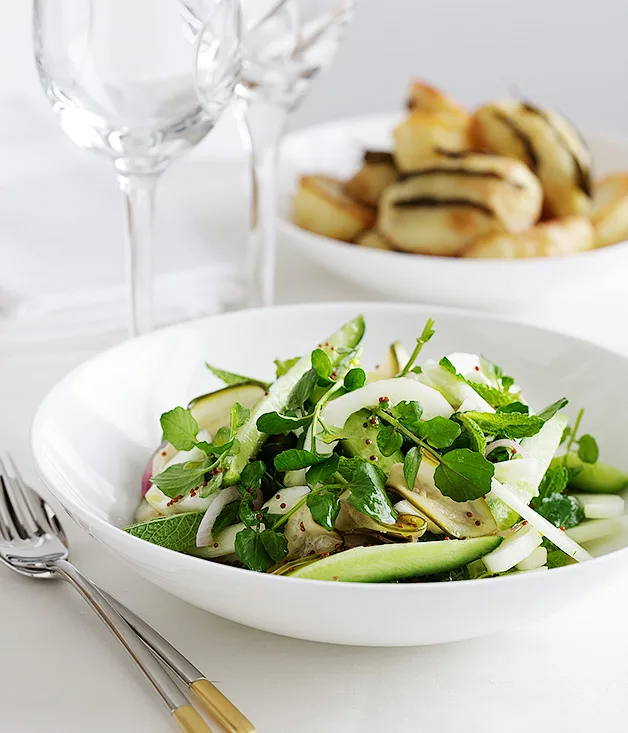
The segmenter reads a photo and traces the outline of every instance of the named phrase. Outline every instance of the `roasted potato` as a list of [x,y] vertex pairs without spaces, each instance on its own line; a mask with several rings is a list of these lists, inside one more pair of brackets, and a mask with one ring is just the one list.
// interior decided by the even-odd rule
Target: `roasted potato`
[[356,244],[364,247],[392,251],[393,248],[389,242],[375,229],[369,229],[358,236],[356,240]]
[[375,213],[373,209],[347,196],[343,182],[330,176],[302,176],[293,203],[293,218],[297,226],[315,233],[335,239],[351,242],[363,231],[371,227],[375,219]]
[[572,216],[557,220],[542,222],[525,232],[514,234],[499,232],[479,238],[463,253],[463,257],[506,259],[559,256],[572,254],[592,249],[595,245],[595,233],[589,218]]
[[381,194],[386,187],[397,179],[398,175],[393,155],[387,152],[373,151],[365,151],[362,167],[358,171],[346,184],[346,191],[350,196],[370,206],[377,206]]
[[436,116],[447,117],[464,125],[469,121],[469,114],[467,110],[446,94],[435,88],[423,82],[416,81],[411,84],[407,101],[407,106],[410,111],[415,112],[420,112]]
[[440,151],[463,151],[469,149],[470,145],[467,122],[452,118],[418,111],[412,113],[400,124],[395,128],[394,133],[395,146],[394,155],[397,168],[403,172],[416,168],[428,160],[438,157]]
[[529,228],[538,220],[542,203],[542,190],[539,182],[523,162],[501,156],[477,154],[466,154],[457,157],[432,160],[422,166],[401,175],[399,181],[388,187],[382,196],[378,218],[377,228],[396,248],[418,253],[438,255],[457,255],[479,237],[497,231],[521,232]]
[[595,183],[594,188],[592,221],[596,236],[596,246],[601,247],[620,242],[628,239],[628,174],[622,173],[615,173]]
[[552,110],[513,100],[506,100],[486,105],[477,110],[471,122],[470,133],[474,146],[500,154],[516,157],[524,161],[539,178],[544,190],[547,214],[557,218],[573,215],[590,216],[592,208],[591,157],[588,148],[577,132],[564,117]]

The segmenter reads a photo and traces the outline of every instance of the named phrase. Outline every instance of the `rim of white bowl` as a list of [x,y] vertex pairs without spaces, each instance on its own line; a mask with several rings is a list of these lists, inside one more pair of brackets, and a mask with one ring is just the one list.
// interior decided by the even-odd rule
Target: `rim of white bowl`
[[[76,515],[86,523],[98,526],[103,533],[112,535],[130,548],[142,546],[146,552],[154,552],[156,557],[171,558],[177,555],[179,563],[202,572],[224,574],[241,578],[247,577],[251,583],[281,583],[297,581],[301,584],[314,584],[335,593],[372,593],[374,587],[378,593],[408,594],[413,593],[452,593],[456,587],[466,587],[480,583],[500,586],[512,582],[521,583],[544,582],[549,573],[520,573],[489,578],[441,582],[394,583],[334,582],[268,574],[225,565],[165,548],[129,534],[119,527],[102,519],[74,502],[58,490],[46,476],[41,465],[37,447],[39,424],[54,393],[94,363],[107,355],[125,350],[129,344],[142,343],[157,339],[165,332],[195,327],[199,324],[217,319],[234,320],[241,318],[257,318],[269,313],[304,310],[332,311],[338,308],[350,307],[358,312],[366,312],[381,308],[400,311],[429,309],[432,313],[457,316],[467,320],[477,318],[509,323],[530,330],[557,336],[576,343],[580,343],[628,361],[622,354],[580,338],[535,325],[517,322],[505,316],[453,307],[409,303],[364,301],[335,301],[331,302],[279,305],[268,308],[257,308],[212,315],[177,324],[122,342],[91,357],[73,369],[54,385],[39,404],[31,425],[30,440],[38,475],[55,499],[68,511]],[[627,546],[586,561],[552,569],[552,573],[585,572],[587,567],[613,563],[618,555],[627,555]],[[96,538],[98,542],[105,544],[103,540]]]

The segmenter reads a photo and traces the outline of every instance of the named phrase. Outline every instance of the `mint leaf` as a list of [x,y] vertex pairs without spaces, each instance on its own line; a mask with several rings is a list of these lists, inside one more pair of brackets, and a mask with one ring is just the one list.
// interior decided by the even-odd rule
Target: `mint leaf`
[[597,462],[599,455],[599,449],[596,441],[589,433],[581,436],[578,442],[578,457],[585,463],[589,463],[591,464]]
[[548,569],[566,566],[568,557],[565,552],[561,550],[548,540],[545,537],[541,545],[547,549],[547,563]]
[[256,384],[266,390],[271,386],[268,383],[252,378],[217,368],[206,362],[205,366],[219,379],[229,386],[232,386],[245,383],[251,383]]
[[323,491],[308,494],[306,502],[314,521],[329,531],[334,530],[335,522],[340,510],[340,500],[337,492],[329,491]]
[[451,446],[461,433],[460,425],[453,421],[440,416],[437,416],[420,424],[421,433],[420,437],[424,438],[431,446],[437,449],[442,449]]
[[282,472],[292,470],[297,470],[315,465],[321,463],[326,460],[327,456],[316,454],[303,449],[289,449],[277,455],[274,460],[276,470]]
[[427,320],[421,335],[417,340],[416,345],[408,361],[397,376],[402,377],[406,375],[413,366],[421,351],[424,345],[431,339],[434,334],[434,322],[431,318]]
[[196,463],[175,464],[150,479],[151,483],[157,486],[164,494],[170,498],[174,498],[181,495],[185,495],[205,481],[205,476],[211,464],[208,460]]
[[300,359],[300,357],[294,357],[284,361],[277,359],[273,361],[276,367],[276,377],[279,378],[287,373]]
[[161,415],[160,421],[163,433],[164,440],[170,443],[178,450],[184,451],[191,450],[196,444],[196,439],[199,428],[197,421],[195,420],[190,411],[182,407],[175,407],[174,409]]
[[362,462],[355,471],[349,488],[349,496],[348,500],[354,508],[379,522],[391,524],[397,520],[397,513],[392,506],[386,492],[381,472],[367,462]]
[[538,497],[533,500],[531,504],[532,508],[557,527],[562,527],[568,529],[575,526],[584,520],[584,509],[574,496],[558,493],[554,493],[542,498]]
[[400,449],[403,443],[403,438],[392,426],[386,425],[382,425],[378,431],[377,436],[377,445],[383,456],[388,457],[394,454],[398,450]]
[[204,512],[191,512],[160,517],[126,527],[124,531],[134,536],[157,545],[176,551],[183,552],[196,546],[196,535],[202,519]]
[[414,487],[422,459],[422,455],[419,446],[412,446],[409,450],[405,457],[403,469],[405,481],[409,489],[412,491]]
[[501,435],[511,439],[519,439],[535,435],[544,426],[544,420],[536,415],[528,415],[516,412],[510,413],[490,413],[471,411],[464,413],[477,424],[486,435]]
[[460,376],[452,362],[446,357],[442,357],[438,363],[444,369],[451,374],[455,376]]
[[537,497],[535,501],[541,500],[554,494],[562,494],[565,490],[567,486],[569,477],[569,471],[563,466],[560,465],[548,468],[540,483]]
[[303,375],[290,392],[286,405],[286,410],[290,411],[301,408],[306,401],[310,398],[318,381],[318,374],[314,369],[310,369]]
[[329,380],[333,369],[331,361],[328,355],[321,349],[315,349],[311,355],[311,361],[312,367],[316,372],[319,378],[323,380]]
[[287,433],[309,424],[312,419],[312,415],[308,415],[302,418],[298,418],[281,415],[276,412],[268,412],[258,418],[256,425],[259,431],[268,435],[275,435]]
[[260,572],[264,571],[273,565],[274,561],[266,549],[262,540],[261,535],[253,529],[247,528],[237,533],[235,537],[235,549],[236,553],[240,559],[249,569]]
[[509,404],[498,407],[496,411],[499,413],[514,413],[529,414],[529,406],[522,403],[518,401],[514,401]]
[[366,374],[362,368],[353,368],[347,372],[344,378],[344,382],[343,382],[345,389],[349,392],[363,387],[366,382]]
[[476,422],[468,416],[468,413],[459,413],[456,417],[463,427],[467,438],[470,449],[484,455],[487,445],[486,439],[482,431]]
[[494,408],[497,408],[505,406],[517,400],[517,395],[507,392],[501,390],[486,384],[472,381],[468,381],[467,383],[490,405]]
[[283,559],[288,553],[288,541],[284,535],[272,529],[269,528],[262,531],[260,534],[261,541],[264,548],[273,561],[277,562]]
[[332,454],[331,456],[321,463],[313,466],[306,472],[306,480],[308,485],[312,487],[326,482],[335,474],[339,466],[339,456],[336,454]]
[[434,478],[435,484],[442,494],[460,502],[478,499],[488,493],[491,488],[491,480],[494,474],[494,465],[481,455],[468,449],[456,449],[440,456],[440,462],[435,471]]
[[545,422],[546,422],[552,418],[556,413],[562,409],[568,404],[568,400],[565,398],[561,398],[555,402],[539,411],[536,416]]
[[212,535],[216,537],[229,526],[230,526],[238,522],[239,514],[240,502],[235,500],[224,506],[215,521],[212,530]]

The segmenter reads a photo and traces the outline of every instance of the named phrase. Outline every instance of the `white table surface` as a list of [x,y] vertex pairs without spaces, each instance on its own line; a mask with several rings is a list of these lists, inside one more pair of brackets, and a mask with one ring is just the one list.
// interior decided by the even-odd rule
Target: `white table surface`
[[[628,637],[624,636],[628,587],[620,582],[570,608],[566,613],[508,634],[435,647],[398,649],[349,648],[302,642],[247,629],[194,608],[148,584],[64,517],[76,564],[158,628],[252,718],[261,733],[397,733],[429,731],[480,733],[546,731],[625,731],[628,718]],[[99,733],[174,730],[167,714],[148,685],[83,601],[65,583],[37,583],[0,568],[0,730],[15,733]],[[41,491],[29,450],[29,425],[38,402],[55,381],[76,364],[117,340],[111,335],[84,339],[0,346],[0,447],[11,450],[27,478]],[[527,319],[552,325],[628,352],[628,339],[621,321],[625,305],[584,293],[580,302],[567,304],[562,311],[521,313]],[[280,302],[376,297],[327,274],[284,249],[280,249]]]

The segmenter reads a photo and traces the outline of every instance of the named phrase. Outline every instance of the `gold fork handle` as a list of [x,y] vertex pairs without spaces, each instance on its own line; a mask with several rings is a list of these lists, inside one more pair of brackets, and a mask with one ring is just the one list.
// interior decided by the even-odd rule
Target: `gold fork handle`
[[205,707],[223,726],[230,733],[256,733],[255,729],[252,723],[224,696],[222,692],[206,679],[202,678],[193,682],[190,686],[190,688]]
[[208,727],[195,709],[190,705],[186,705],[176,709],[172,713],[173,718],[184,733],[205,733],[208,731]]

